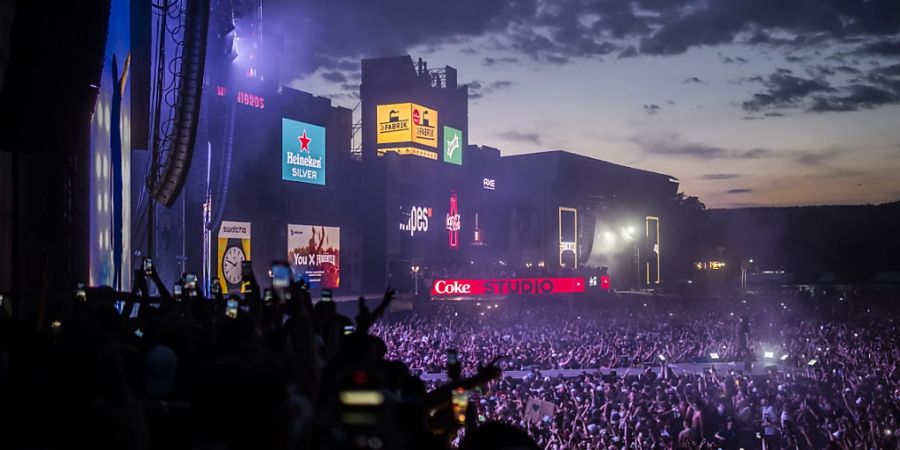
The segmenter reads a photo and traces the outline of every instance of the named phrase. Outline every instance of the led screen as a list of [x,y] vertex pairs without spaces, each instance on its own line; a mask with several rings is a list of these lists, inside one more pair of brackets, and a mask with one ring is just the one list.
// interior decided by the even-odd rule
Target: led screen
[[340,284],[340,228],[314,225],[301,225],[289,224],[287,235],[287,258],[293,268],[295,275],[305,275],[313,288],[326,288],[331,289],[338,288]]
[[282,118],[282,180],[322,185],[326,184],[326,155],[325,128],[300,121]]

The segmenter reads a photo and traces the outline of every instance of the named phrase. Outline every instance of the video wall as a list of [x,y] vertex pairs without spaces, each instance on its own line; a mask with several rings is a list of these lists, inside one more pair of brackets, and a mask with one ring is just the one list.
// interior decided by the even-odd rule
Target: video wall
[[93,285],[105,285],[124,290],[130,289],[131,273],[131,190],[127,187],[131,186],[131,86],[128,79],[130,69],[131,33],[131,3],[126,0],[113,0],[111,4],[108,36],[104,54],[101,81],[91,119],[91,162],[92,166],[90,182],[89,283]]

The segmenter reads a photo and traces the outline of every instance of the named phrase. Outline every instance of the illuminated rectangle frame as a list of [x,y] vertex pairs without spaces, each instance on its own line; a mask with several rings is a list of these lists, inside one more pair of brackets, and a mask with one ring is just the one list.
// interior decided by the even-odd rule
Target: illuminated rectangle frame
[[[660,248],[661,250],[660,241],[660,233],[659,216],[646,216],[645,224],[646,232],[646,237],[649,238],[650,221],[655,221],[656,231],[656,247],[657,271],[655,284],[661,284],[661,263]],[[646,265],[646,283],[647,285],[651,284],[649,271],[650,267],[649,262]]]
[[578,250],[577,249],[577,208],[562,207],[558,207],[558,242],[559,264],[561,268],[563,266],[561,245],[563,241],[562,240],[562,229],[561,218],[562,212],[573,212],[575,216],[574,226],[575,230],[575,245],[574,252],[575,256],[574,261],[574,265],[573,269],[577,269]]

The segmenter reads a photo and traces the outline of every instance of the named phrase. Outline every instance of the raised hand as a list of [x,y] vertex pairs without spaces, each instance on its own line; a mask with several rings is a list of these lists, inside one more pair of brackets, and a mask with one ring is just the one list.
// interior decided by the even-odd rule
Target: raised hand
[[376,320],[378,320],[396,296],[397,291],[389,287],[386,290],[382,300],[378,307],[373,311],[371,313],[365,303],[365,299],[361,296],[358,301],[358,314],[356,318],[357,324],[357,332],[363,334],[367,333]]

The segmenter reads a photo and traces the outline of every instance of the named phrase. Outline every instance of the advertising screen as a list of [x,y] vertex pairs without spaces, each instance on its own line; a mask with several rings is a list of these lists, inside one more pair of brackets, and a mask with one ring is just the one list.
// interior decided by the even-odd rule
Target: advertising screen
[[320,185],[325,185],[326,181],[326,155],[325,128],[299,121],[283,118],[282,123],[282,180],[300,182]]
[[444,126],[444,140],[443,161],[451,164],[462,165],[462,157],[463,135],[462,131],[448,126]]
[[459,249],[459,236],[461,228],[461,216],[459,210],[458,197],[456,191],[451,191],[449,201],[448,212],[446,216],[446,228],[448,232],[448,246],[453,249]]
[[311,225],[301,225],[289,224],[287,236],[287,257],[296,276],[304,274],[308,277],[311,287],[332,289],[340,287],[340,228]]
[[377,144],[396,143],[406,143],[411,142],[437,148],[438,111],[413,103],[397,103],[395,104],[376,105],[377,139]]
[[377,136],[377,143],[391,143],[412,142],[410,114],[412,109],[410,103],[393,104],[377,105],[376,112],[376,120],[378,125]]
[[432,282],[431,295],[435,297],[446,297],[471,295],[475,296],[482,295],[531,294],[559,294],[580,293],[585,291],[585,282],[583,278],[516,278],[512,279],[437,279]]
[[402,211],[402,216],[399,225],[399,230],[405,234],[408,233],[410,237],[427,233],[431,227],[433,220],[433,209],[430,207],[414,205]]
[[438,111],[415,104],[411,104],[412,110],[411,117],[413,125],[413,137],[412,142],[436,148],[438,142],[437,138],[438,122]]
[[222,221],[218,235],[218,277],[223,286],[230,292],[236,292],[241,290],[242,280],[242,262],[251,260],[251,224],[247,222]]

